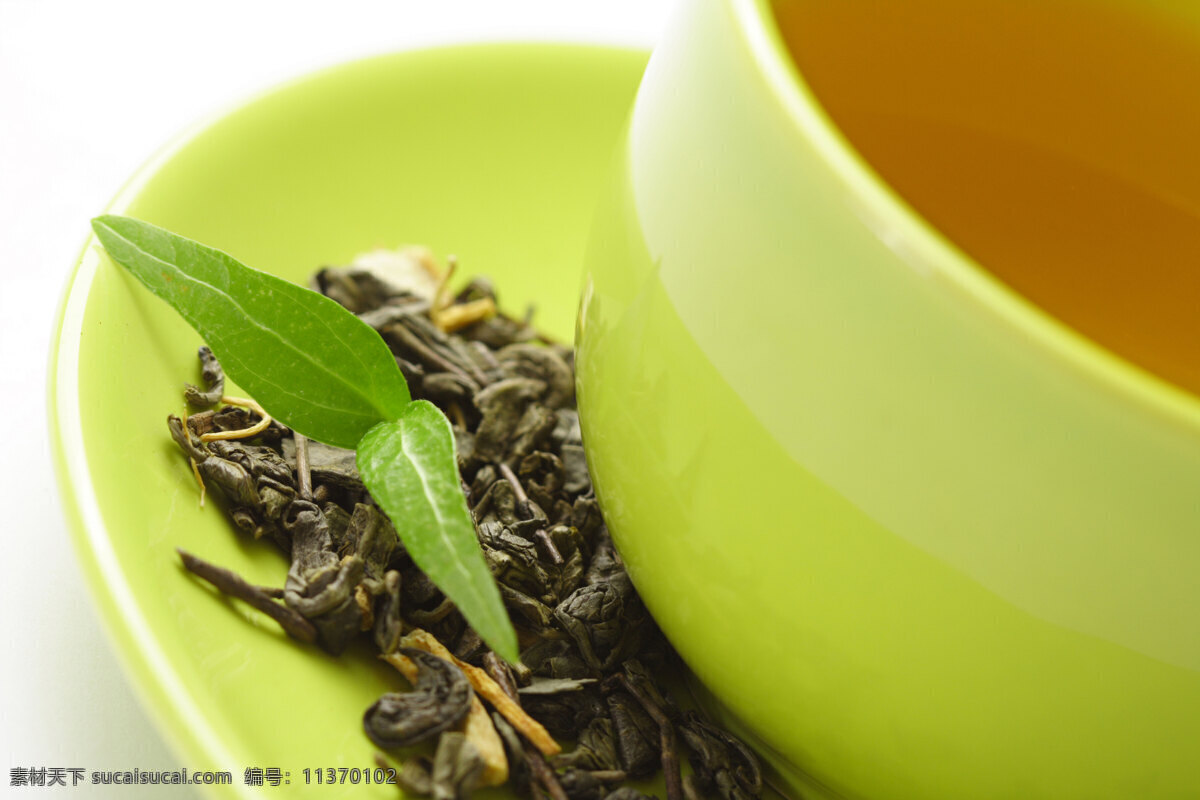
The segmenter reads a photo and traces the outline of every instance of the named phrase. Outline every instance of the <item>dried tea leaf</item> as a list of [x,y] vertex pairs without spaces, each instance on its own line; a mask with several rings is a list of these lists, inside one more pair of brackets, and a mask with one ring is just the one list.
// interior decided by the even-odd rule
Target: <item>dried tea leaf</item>
[[431,773],[431,795],[434,800],[468,800],[471,789],[480,784],[480,776],[484,769],[484,760],[472,742],[463,733],[449,732],[439,738]]
[[[473,323],[478,308],[494,308],[494,291],[477,280],[448,309],[449,295],[435,268],[411,258],[401,280],[363,263],[319,273],[315,285],[381,333],[415,398],[437,402],[454,425],[382,424],[375,440],[360,443],[361,453],[313,442],[252,410],[231,406],[172,421],[172,434],[194,465],[230,498],[229,511],[237,524],[257,537],[269,534],[293,560],[285,591],[254,587],[209,569],[228,590],[333,651],[372,626],[379,651],[421,689],[431,680],[399,649],[407,645],[435,655],[474,690],[464,717],[438,735],[436,758],[408,758],[398,780],[408,794],[458,800],[477,787],[508,780],[535,800],[648,800],[643,793],[616,785],[662,768],[669,800],[754,798],[762,784],[755,759],[739,742],[683,719],[653,678],[671,664],[669,648],[637,597],[601,518],[587,468],[574,401],[571,350],[540,337],[528,322],[501,315]],[[524,662],[504,663],[462,616],[463,587],[454,585],[468,542],[480,547],[506,610],[516,622]],[[434,735],[442,714],[420,698],[407,696],[414,708],[401,713],[389,694],[364,716],[364,725],[377,741]],[[417,565],[379,509],[392,513],[405,535],[424,541],[426,562]],[[684,778],[679,770],[679,730],[695,754],[696,773]],[[416,509],[400,507],[388,491],[420,488]],[[571,752],[554,757],[561,779],[543,754],[560,750],[550,734],[574,741]],[[370,496],[356,466],[373,459],[376,468]],[[242,433],[253,426],[252,438],[215,443],[209,432]],[[219,364],[202,356],[205,381],[214,390]],[[445,594],[425,572],[432,557],[447,573],[433,576],[451,592]],[[454,547],[442,547],[446,527],[458,530]],[[468,568],[467,584],[479,579],[479,569]],[[484,699],[495,705],[494,719],[484,709]],[[503,611],[495,617],[514,634]],[[462,493],[473,508],[464,514]]]
[[389,519],[374,506],[357,502],[346,529],[346,536],[352,546],[352,552],[364,561],[366,577],[374,579],[382,579],[398,544],[397,534]]
[[449,732],[440,736],[433,761],[424,756],[407,760],[396,776],[396,783],[403,791],[405,797],[431,797],[437,800],[467,800],[470,796],[470,791],[479,781],[478,777],[482,768],[482,760],[474,746],[461,732]]
[[555,617],[564,630],[571,636],[588,666],[597,671],[607,671],[633,653],[642,639],[647,614],[628,577],[624,572],[619,572],[606,582],[586,584],[575,591],[555,608]]
[[551,452],[537,451],[525,456],[519,463],[517,475],[530,498],[545,510],[551,508],[562,490],[564,473],[563,461]]
[[347,510],[333,502],[325,502],[320,505],[328,526],[333,550],[340,557],[352,554],[354,550],[354,542],[348,533],[351,516]]
[[552,408],[558,408],[574,401],[575,385],[573,370],[551,348],[533,344],[514,344],[501,349],[497,354],[497,358],[504,367],[510,376],[529,378],[542,381],[548,388],[543,402]]
[[386,693],[364,713],[363,722],[366,733],[380,747],[387,749],[413,745],[449,729],[461,722],[470,711],[473,692],[464,674],[450,662],[417,649],[402,647],[388,659],[393,662],[398,654],[411,660],[418,668],[417,678],[412,693]]
[[335,655],[342,652],[362,629],[363,615],[354,592],[364,576],[364,562],[355,555],[340,560],[333,551],[328,522],[318,507],[310,501],[294,499],[288,507],[283,523],[291,538],[292,562],[284,589],[284,597],[286,604],[312,622],[319,632],[318,644]]
[[434,637],[422,630],[416,629],[401,639],[403,644],[435,655],[457,665],[466,676],[477,693],[508,719],[510,723],[545,755],[552,756],[560,752],[561,748],[540,724],[526,714],[519,704],[506,693],[486,671],[457,659]]
[[269,479],[279,486],[294,490],[295,486],[291,466],[272,448],[248,444],[244,441],[230,440],[208,442],[206,446],[213,454],[241,465],[255,478],[261,480],[265,478]]
[[432,761],[424,757],[407,759],[395,776],[396,784],[402,789],[404,796],[429,797],[432,793]]
[[659,742],[659,729],[635,698],[624,692],[616,691],[607,696],[609,714],[614,726],[616,746],[623,769],[632,777],[647,777],[658,767],[660,759]]
[[[363,487],[356,465],[354,450],[328,445],[322,442],[311,440],[307,443],[308,451],[308,463],[313,485],[329,484],[353,491],[362,491]],[[285,461],[294,467],[296,462],[294,441],[290,438],[285,438],[282,443],[282,450]]]
[[[479,699],[477,695],[472,697],[471,708],[462,726],[462,731],[475,747],[483,762],[483,768],[479,780],[481,786],[495,786],[504,783],[508,778],[509,766],[501,736]],[[412,660],[400,654],[394,654],[384,659],[394,666],[412,683],[417,683],[418,669]]]
[[513,437],[529,404],[541,396],[546,391],[546,384],[540,381],[523,378],[513,378],[492,384],[475,395],[475,404],[484,415],[476,433],[475,450],[477,457],[488,461],[497,462],[504,460],[511,447]]
[[457,660],[478,665],[485,654],[492,652],[473,629],[467,627],[456,644],[453,653]]
[[677,729],[692,753],[689,759],[695,771],[695,782],[707,793],[715,793],[725,800],[750,800],[761,797],[763,789],[762,773],[757,757],[748,747],[737,738],[707,722],[693,711],[689,711],[684,716]]
[[503,743],[509,766],[510,779],[516,789],[523,794],[528,793],[529,785],[532,777],[528,758],[525,753],[524,746],[515,730],[499,712],[493,712],[491,719],[498,734]]
[[478,782],[479,786],[497,786],[502,784],[508,779],[509,767],[503,743],[484,706],[477,696],[472,698],[472,704],[462,730],[468,741],[473,744],[482,761],[482,769]]
[[585,452],[581,444],[563,444],[561,448],[561,457],[564,473],[563,490],[570,495],[576,495],[584,493],[590,488],[591,484],[586,462]]
[[544,447],[557,425],[557,417],[551,409],[539,403],[534,403],[527,407],[513,433],[513,437],[509,447],[509,454],[514,458],[519,459]]
[[671,717],[675,710],[664,701],[652,678],[636,660],[632,659],[623,665],[623,669],[611,676],[606,683],[620,687],[634,697],[659,728],[659,744],[660,758],[667,796],[668,800],[682,800],[683,792],[675,725]]
[[537,695],[554,695],[575,692],[582,692],[586,687],[597,684],[597,680],[592,678],[576,679],[534,677],[529,685],[519,689],[519,693],[522,697]]
[[595,689],[585,687],[578,691],[549,694],[527,694],[523,692],[519,695],[524,709],[547,728],[553,735],[563,738],[573,738],[597,716],[606,714],[606,708],[603,700]]
[[499,584],[499,590],[506,608],[517,618],[523,629],[541,635],[549,628],[553,621],[553,612],[548,606],[525,594],[504,584]]
[[479,524],[479,539],[491,574],[504,586],[534,597],[547,597],[549,576],[539,560],[537,548],[534,542],[513,532],[512,528],[507,527],[498,521],[486,519]]
[[202,390],[198,387],[190,384],[185,384],[185,398],[189,404],[202,408],[208,408],[216,405],[220,402],[224,392],[225,377],[218,360],[208,346],[201,346],[197,352],[202,366],[202,377],[206,388]]
[[605,785],[589,771],[575,768],[569,768],[560,775],[560,782],[569,800],[602,800],[605,793]]
[[313,625],[295,611],[277,603],[263,588],[252,585],[230,570],[218,567],[195,556],[181,549],[176,548],[184,567],[194,574],[208,582],[225,594],[240,599],[271,617],[291,636],[307,643],[313,643],[317,637],[317,632]]
[[551,678],[583,678],[594,677],[593,671],[579,655],[571,640],[548,638],[543,638],[522,652],[521,659],[530,669],[534,675]]
[[626,786],[618,788],[604,796],[603,800],[657,800],[657,796],[646,795],[631,787]]
[[603,716],[597,716],[590,721],[578,735],[576,747],[555,757],[553,761],[556,768],[574,768],[592,771],[610,771],[620,769],[621,764],[618,757],[613,720]]
[[376,644],[383,655],[390,655],[398,648],[403,628],[403,621],[401,615],[401,572],[391,569],[384,576],[384,588],[378,601],[374,612],[375,620],[373,635]]
[[426,301],[432,301],[439,286],[441,275],[431,252],[425,247],[407,246],[396,250],[378,249],[358,255],[344,272],[352,276],[360,285],[370,281],[374,282],[376,292],[381,299],[385,300],[408,294]]

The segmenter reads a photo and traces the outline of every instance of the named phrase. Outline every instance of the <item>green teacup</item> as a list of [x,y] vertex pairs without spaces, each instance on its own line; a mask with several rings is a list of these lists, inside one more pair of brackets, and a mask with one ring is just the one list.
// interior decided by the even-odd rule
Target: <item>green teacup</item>
[[669,638],[728,713],[768,754],[783,780],[802,796],[871,800],[1179,798],[1200,794],[1200,401],[1103,350],[1003,285],[900,199],[844,138],[793,66],[764,0],[692,2],[650,62],[594,233],[578,326],[579,397],[590,464],[607,519],[637,585]]

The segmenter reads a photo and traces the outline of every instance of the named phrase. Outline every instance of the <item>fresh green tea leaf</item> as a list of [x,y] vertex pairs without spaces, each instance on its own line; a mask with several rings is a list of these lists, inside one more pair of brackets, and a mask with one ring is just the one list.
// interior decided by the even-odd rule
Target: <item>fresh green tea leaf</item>
[[357,463],[360,475],[376,501],[387,512],[415,564],[452,600],[482,639],[498,653],[512,663],[519,657],[515,634],[480,549],[473,524],[459,481],[453,435],[449,422],[436,407],[425,401],[412,402],[398,420],[381,423],[367,433],[357,447]]
[[408,388],[392,354],[378,333],[334,301],[315,292],[245,266],[227,254],[138,220],[110,215],[93,219],[92,228],[112,259],[127,269],[155,294],[169,303],[200,333],[231,377],[278,420],[308,437],[350,449],[378,422],[399,418],[410,399]]

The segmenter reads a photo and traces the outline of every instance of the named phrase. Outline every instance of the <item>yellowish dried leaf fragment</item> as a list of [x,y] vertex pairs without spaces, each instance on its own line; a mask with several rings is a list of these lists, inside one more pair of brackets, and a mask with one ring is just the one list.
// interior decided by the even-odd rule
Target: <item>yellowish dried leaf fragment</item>
[[[459,728],[483,758],[484,767],[479,779],[479,787],[497,786],[507,782],[509,772],[507,759],[502,741],[484,706],[478,696],[473,696],[470,712]],[[418,675],[417,667],[410,659],[400,653],[393,653],[382,657],[392,665],[411,683],[415,685]],[[446,658],[436,653],[439,657]]]
[[491,704],[517,731],[525,736],[541,752],[548,757],[558,754],[562,749],[541,724],[528,715],[484,670],[455,658],[432,634],[420,629],[415,629],[401,639],[401,645],[423,650],[452,662],[462,670],[478,695]]

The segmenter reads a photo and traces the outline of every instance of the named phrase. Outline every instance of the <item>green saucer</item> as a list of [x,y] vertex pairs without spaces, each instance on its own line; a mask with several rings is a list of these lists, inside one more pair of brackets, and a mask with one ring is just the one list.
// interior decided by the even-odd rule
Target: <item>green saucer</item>
[[[151,161],[114,200],[108,211],[138,217],[225,250],[249,264],[300,282],[321,265],[342,263],[372,247],[419,243],[459,258],[461,272],[489,274],[502,289],[501,303],[518,314],[535,302],[540,327],[569,341],[576,309],[583,250],[601,183],[647,58],[643,51],[578,46],[521,44],[440,48],[371,59],[315,74],[267,94],[187,135]],[[166,415],[183,412],[182,383],[198,379],[197,336],[168,308],[97,254],[94,239],[85,248],[65,299],[52,357],[50,399],[55,461],[79,557],[111,637],[146,706],[189,769],[230,770],[233,784],[211,790],[218,797],[396,798],[395,786],[316,783],[328,768],[373,768],[373,747],[361,731],[361,714],[381,693],[399,685],[395,672],[363,650],[337,659],[288,639],[262,614],[224,600],[179,568],[176,546],[237,570],[256,583],[281,585],[287,568],[279,553],[236,532],[214,502],[202,509],[191,473],[167,433]],[[250,788],[242,782],[246,767],[279,768],[288,787]]]

